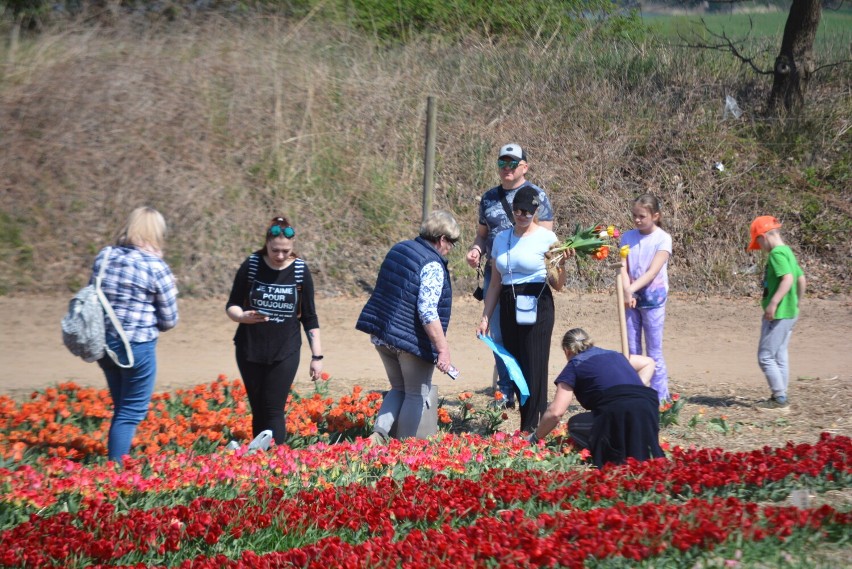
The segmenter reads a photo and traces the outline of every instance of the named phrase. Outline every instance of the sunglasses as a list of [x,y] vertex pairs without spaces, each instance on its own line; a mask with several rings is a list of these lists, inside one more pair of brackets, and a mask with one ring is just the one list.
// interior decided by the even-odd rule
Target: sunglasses
[[516,169],[519,165],[521,161],[515,160],[510,160],[498,159],[497,162],[498,168],[505,168],[507,167],[512,170]]
[[293,238],[295,236],[295,232],[293,228],[289,226],[285,226],[283,227],[277,224],[271,227],[268,231],[269,236],[273,237],[277,237],[282,236],[289,239]]
[[458,240],[458,238],[454,239],[451,238],[445,235],[443,237],[453,248]]
[[533,217],[535,214],[535,210],[531,211],[529,211],[522,209],[515,209],[514,208],[513,213],[517,216]]

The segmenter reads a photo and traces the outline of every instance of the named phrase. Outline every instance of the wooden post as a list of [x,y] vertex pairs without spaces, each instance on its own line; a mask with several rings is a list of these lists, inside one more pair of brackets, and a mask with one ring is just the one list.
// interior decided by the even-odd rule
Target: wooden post
[[621,344],[622,353],[629,359],[630,354],[627,333],[625,308],[624,303],[624,295],[622,283],[622,277],[619,266],[619,272],[616,277],[616,282],[618,305],[619,326],[620,330]]
[[624,303],[624,293],[622,283],[622,276],[621,271],[623,262],[611,263],[610,267],[617,271],[615,280],[617,303],[617,309],[621,342],[621,350],[625,357],[629,358],[630,354],[627,333],[625,308]]
[[436,124],[436,117],[434,96],[427,96],[427,118],[425,148],[423,187],[423,203],[422,220],[424,221],[432,210],[434,178],[435,150]]

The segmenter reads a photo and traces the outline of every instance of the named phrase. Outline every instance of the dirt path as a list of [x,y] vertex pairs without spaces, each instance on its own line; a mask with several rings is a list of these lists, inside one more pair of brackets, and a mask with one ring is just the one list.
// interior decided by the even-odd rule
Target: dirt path
[[[765,386],[755,355],[760,311],[751,300],[673,298],[669,304],[665,335],[665,355],[672,380],[696,390],[721,383],[759,387]],[[69,354],[62,345],[59,324],[67,305],[67,299],[55,297],[1,297],[0,311],[5,317],[0,331],[1,393],[21,394],[65,380],[96,386],[104,384],[97,364],[87,364]],[[238,378],[231,340],[236,326],[224,314],[224,299],[180,301],[181,321],[176,329],[160,336],[158,390],[168,390],[213,380],[220,374]],[[852,378],[852,351],[847,347],[852,300],[808,300],[791,342],[792,376]],[[365,298],[318,298],[326,370],[338,381],[384,384],[384,371],[366,336],[353,328]],[[449,337],[454,363],[462,372],[456,383],[442,375],[437,381],[442,390],[479,389],[490,385],[492,360],[487,348],[474,338],[474,328],[480,316],[481,303],[461,297],[455,301]],[[557,319],[550,368],[554,376],[564,364],[559,347],[562,333],[570,327],[584,326],[600,346],[619,349],[614,296],[568,293],[557,294]],[[296,384],[306,382],[307,372],[301,369]]]
[[[694,411],[708,409],[708,415],[723,413],[744,425],[742,431],[766,429],[764,423],[751,421],[751,404],[769,394],[756,360],[760,313],[755,300],[675,296],[669,302],[665,335],[665,353],[673,390],[689,397]],[[849,399],[852,391],[852,351],[847,347],[852,298],[829,300],[807,299],[791,342],[791,398],[796,407],[783,424],[767,423],[774,428],[772,438],[813,441],[818,432],[825,429],[852,436]],[[67,306],[67,297],[1,297],[0,312],[4,317],[0,333],[0,393],[20,397],[58,382],[72,380],[83,385],[104,386],[103,376],[96,364],[88,364],[70,355],[62,344],[59,323]],[[176,329],[161,335],[158,351],[158,392],[213,381],[220,373],[232,378],[239,377],[234,359],[232,337],[236,326],[224,315],[224,299],[181,299],[180,306],[181,321]],[[332,394],[348,393],[355,384],[367,389],[386,389],[387,383],[380,361],[366,336],[353,327],[366,298],[318,298],[326,371],[332,375]],[[455,300],[449,336],[453,361],[462,374],[456,382],[441,374],[435,375],[441,396],[450,399],[464,390],[488,397],[494,362],[486,347],[474,337],[474,329],[481,313],[481,304],[470,298]],[[554,378],[565,363],[558,344],[564,331],[573,326],[583,326],[601,347],[620,348],[614,296],[567,291],[556,295],[557,322],[552,344],[550,368]],[[308,392],[306,347],[294,389]],[[678,437],[703,445],[705,430],[684,431]]]

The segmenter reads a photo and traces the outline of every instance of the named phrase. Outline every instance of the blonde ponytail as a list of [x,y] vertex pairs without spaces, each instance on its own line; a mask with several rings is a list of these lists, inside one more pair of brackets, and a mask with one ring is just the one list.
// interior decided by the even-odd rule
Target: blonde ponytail
[[590,339],[588,334],[582,328],[575,328],[566,332],[562,340],[562,347],[568,350],[574,354],[579,354],[594,346],[594,342]]

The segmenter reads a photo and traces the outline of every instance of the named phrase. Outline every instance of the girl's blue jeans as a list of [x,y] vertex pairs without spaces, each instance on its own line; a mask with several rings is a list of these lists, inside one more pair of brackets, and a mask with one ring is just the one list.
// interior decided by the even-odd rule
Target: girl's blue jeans
[[[98,361],[105,375],[114,406],[114,413],[109,432],[108,443],[108,458],[121,464],[123,456],[129,454],[131,443],[138,425],[147,415],[156,377],[156,349],[157,339],[147,342],[130,344],[135,358],[134,367],[125,369],[116,365],[108,355]],[[122,362],[128,361],[125,347],[120,339],[110,337],[106,340],[109,346],[119,357]]]

